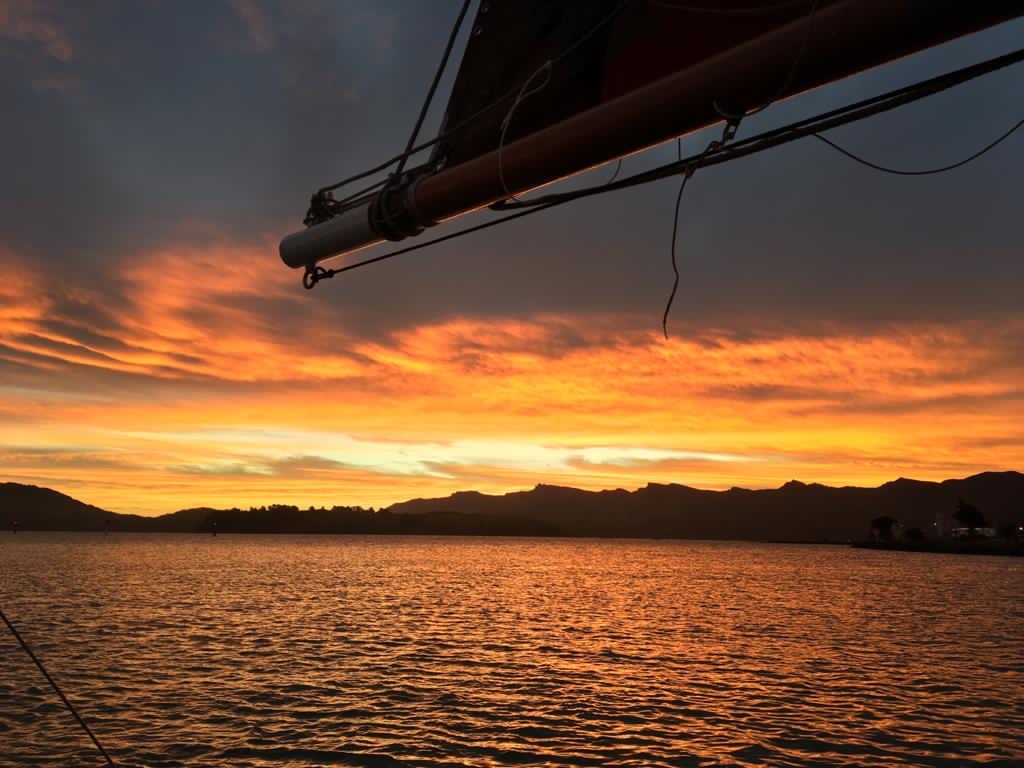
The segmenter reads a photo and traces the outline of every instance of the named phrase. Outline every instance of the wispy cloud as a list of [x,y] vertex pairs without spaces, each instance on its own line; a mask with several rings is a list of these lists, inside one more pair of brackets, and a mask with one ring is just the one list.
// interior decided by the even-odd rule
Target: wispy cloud
[[50,3],[40,0],[6,0],[0,6],[0,39],[7,39],[41,47],[50,57],[64,63],[70,62],[75,54],[70,37],[57,20],[57,9]]
[[236,14],[246,31],[249,42],[255,49],[264,50],[274,47],[277,42],[277,36],[272,19],[257,0],[227,0],[228,4]]

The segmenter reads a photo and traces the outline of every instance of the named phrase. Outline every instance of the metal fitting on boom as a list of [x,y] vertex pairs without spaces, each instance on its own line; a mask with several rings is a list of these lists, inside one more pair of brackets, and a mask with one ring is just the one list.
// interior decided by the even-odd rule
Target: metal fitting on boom
[[364,200],[350,207],[344,208],[324,220],[314,216],[306,229],[289,235],[282,239],[279,250],[282,261],[291,268],[307,268],[335,255],[353,252],[386,240],[395,242],[417,235],[435,222],[421,215],[415,203],[416,187],[426,174],[407,173],[387,183],[370,201]]

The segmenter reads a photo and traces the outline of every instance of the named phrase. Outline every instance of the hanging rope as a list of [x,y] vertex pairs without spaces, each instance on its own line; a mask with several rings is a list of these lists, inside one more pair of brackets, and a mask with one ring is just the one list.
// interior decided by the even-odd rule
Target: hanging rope
[[[552,61],[548,60],[535,71],[523,84],[512,106],[502,121],[499,143],[497,151],[498,155],[498,169],[500,182],[507,199],[518,201],[519,200],[509,189],[506,183],[504,172],[503,151],[507,132],[513,116],[520,104],[531,96],[543,90],[551,82],[552,72]],[[543,81],[537,86],[530,88],[531,83],[541,74],[545,76]]]
[[23,649],[43,675],[82,728],[90,738],[97,749],[105,759],[109,766],[116,766],[106,750],[49,673],[36,655],[13,624],[0,608],[0,617],[14,636]]
[[[673,225],[670,249],[671,264],[674,276],[672,288],[665,307],[662,320],[663,331],[665,339],[669,339],[667,327],[669,315],[679,286],[680,274],[678,268],[676,250],[680,206],[683,194],[689,180],[694,174],[699,166],[699,161],[710,154],[722,148],[735,137],[740,121],[739,119],[730,119],[725,125],[721,138],[710,142],[702,153],[691,163],[685,166],[682,172],[682,178],[675,202],[673,218]],[[677,153],[681,161],[682,147],[681,139],[677,139]]]

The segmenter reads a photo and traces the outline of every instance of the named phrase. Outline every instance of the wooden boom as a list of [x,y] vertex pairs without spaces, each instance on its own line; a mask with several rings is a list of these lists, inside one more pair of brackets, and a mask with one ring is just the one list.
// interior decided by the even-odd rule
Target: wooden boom
[[[789,97],[949,40],[1024,15],[1024,0],[973,2],[961,0],[831,0],[819,8],[675,72],[540,129],[460,163],[431,174],[410,174],[368,202],[342,212],[339,216],[283,238],[279,249],[282,260],[292,268],[308,268],[331,256],[349,253],[385,240],[398,240],[418,234],[426,227],[694,131],[722,121],[724,111],[741,112],[771,100]],[[787,64],[799,55],[798,65],[786,76]]]

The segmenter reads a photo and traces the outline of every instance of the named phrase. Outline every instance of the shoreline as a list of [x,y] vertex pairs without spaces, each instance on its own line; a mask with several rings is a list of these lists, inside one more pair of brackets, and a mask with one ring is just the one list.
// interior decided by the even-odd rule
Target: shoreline
[[864,541],[851,543],[852,548],[888,551],[973,555],[1006,556],[1024,556],[1024,542],[1020,542],[1003,539],[985,539],[981,540],[940,540],[913,542],[874,542]]

